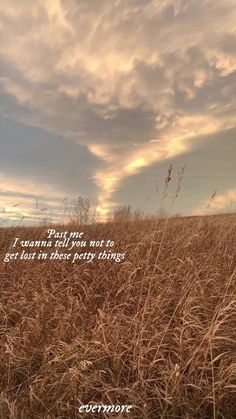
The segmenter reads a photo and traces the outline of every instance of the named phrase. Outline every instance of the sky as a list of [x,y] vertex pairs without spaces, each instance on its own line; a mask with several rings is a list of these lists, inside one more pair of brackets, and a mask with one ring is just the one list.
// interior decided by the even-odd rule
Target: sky
[[[59,219],[79,196],[88,197],[98,205],[99,212],[103,217],[118,206],[128,205],[145,212],[157,212],[160,205],[165,206],[165,211],[181,214],[236,211],[236,0],[33,0],[10,0],[0,3],[0,221],[20,223],[24,220],[33,220],[39,212],[42,218]],[[165,202],[161,202],[167,171],[172,164],[172,177]],[[173,200],[178,187],[180,172],[185,167],[177,199]],[[208,202],[216,190],[215,198]]]

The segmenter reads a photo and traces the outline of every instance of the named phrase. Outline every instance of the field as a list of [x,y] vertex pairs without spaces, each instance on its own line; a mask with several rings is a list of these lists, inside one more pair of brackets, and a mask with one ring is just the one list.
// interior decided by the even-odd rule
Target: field
[[[109,417],[102,413],[98,416],[79,412],[79,405],[93,403],[116,404],[133,404],[131,412],[121,418],[212,418],[233,419],[236,415],[236,214],[229,215],[115,222],[85,226],[83,230],[90,236],[114,239],[118,250],[126,253],[126,259],[119,263],[109,260],[87,263],[80,261],[74,264],[67,261],[19,261],[3,262],[3,257],[14,237],[19,236],[25,239],[42,238],[47,228],[1,228],[0,233],[1,261],[0,340],[0,415],[1,419],[14,418],[76,418]],[[70,229],[75,231],[79,226],[73,225]]]

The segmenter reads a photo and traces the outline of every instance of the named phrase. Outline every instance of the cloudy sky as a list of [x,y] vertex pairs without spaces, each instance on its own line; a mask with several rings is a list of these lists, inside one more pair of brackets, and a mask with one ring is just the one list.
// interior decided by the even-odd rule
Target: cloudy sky
[[179,196],[175,203],[174,213],[199,213],[204,211],[212,194],[218,191],[210,209],[213,212],[235,210],[236,187],[236,0],[21,0],[9,0],[0,4],[0,95],[0,219],[18,219],[32,215],[36,201],[39,211],[55,214],[69,200],[82,195],[98,201],[102,214],[117,205],[129,205],[147,211],[155,211],[159,206],[162,187],[169,165],[173,163],[173,176],[169,193],[171,198],[177,187],[179,170],[187,163]]

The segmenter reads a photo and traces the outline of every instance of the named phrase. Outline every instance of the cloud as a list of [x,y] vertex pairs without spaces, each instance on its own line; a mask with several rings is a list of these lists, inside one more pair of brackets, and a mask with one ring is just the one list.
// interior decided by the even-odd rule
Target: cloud
[[193,211],[194,216],[195,215],[201,215],[207,213],[215,213],[222,212],[235,211],[236,205],[236,188],[232,189],[230,189],[224,193],[222,194],[218,194],[217,191],[207,200],[206,200],[197,208]]
[[194,0],[168,0],[160,1],[130,0],[102,1],[94,0],[80,1],[40,0],[19,2],[11,0],[0,7],[1,25],[1,36],[0,57],[3,73],[0,83],[3,93],[16,101],[3,112],[7,117],[18,118],[26,124],[42,127],[51,132],[60,133],[68,141],[72,141],[79,146],[84,146],[102,162],[95,167],[91,164],[90,177],[98,188],[98,196],[102,207],[112,206],[114,193],[128,177],[139,173],[150,165],[183,154],[196,147],[199,136],[236,127],[235,107],[236,43],[236,9],[234,0],[206,0],[201,2]]
[[[35,209],[38,204],[40,198],[40,208],[52,209],[52,207],[57,207],[60,213],[59,207],[62,207],[63,196],[57,196],[55,189],[47,185],[37,187],[32,181],[24,179],[15,178],[7,176],[3,173],[0,173],[0,184],[4,186],[0,190],[0,198],[1,202],[0,213],[0,221],[2,222],[10,220],[12,221],[16,220],[19,221],[25,219],[33,219],[35,215]],[[50,213],[50,217],[55,219],[55,211],[52,217]]]

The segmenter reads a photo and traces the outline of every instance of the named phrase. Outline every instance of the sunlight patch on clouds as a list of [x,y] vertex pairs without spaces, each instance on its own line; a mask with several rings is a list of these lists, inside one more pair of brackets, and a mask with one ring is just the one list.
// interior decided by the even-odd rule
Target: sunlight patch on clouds
[[99,202],[103,205],[109,206],[109,201],[112,207],[114,204],[111,199],[113,194],[118,188],[122,181],[128,176],[136,174],[145,167],[147,167],[156,162],[160,162],[177,156],[185,153],[198,146],[193,140],[198,136],[202,136],[216,132],[226,127],[231,129],[236,123],[236,118],[229,119],[225,126],[226,120],[222,128],[222,120],[217,120],[203,115],[194,117],[193,116],[180,119],[181,124],[176,124],[175,130],[173,129],[173,135],[171,138],[171,132],[159,142],[152,139],[148,147],[145,145],[143,146],[139,146],[138,150],[125,156],[112,164],[102,172],[101,171],[94,176],[95,181],[99,187],[101,193],[99,197]]
[[127,170],[131,172],[129,173],[131,173],[135,172],[134,173],[139,169],[143,167],[147,166],[147,162],[141,157],[142,158],[138,158],[130,163],[126,166]]
[[72,27],[66,17],[66,14],[61,2],[61,0],[44,0],[43,3],[48,14],[50,20],[54,21],[55,19],[58,24],[61,27],[73,33],[73,31]]
[[104,144],[90,144],[92,145],[88,145],[88,150],[96,156],[108,162],[113,160],[114,158],[114,157],[108,147]]

